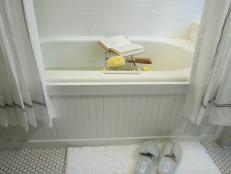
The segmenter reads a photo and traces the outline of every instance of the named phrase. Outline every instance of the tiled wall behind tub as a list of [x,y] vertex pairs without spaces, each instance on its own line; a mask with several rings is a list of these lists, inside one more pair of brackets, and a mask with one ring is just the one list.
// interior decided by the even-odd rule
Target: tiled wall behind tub
[[34,0],[35,10],[36,13],[40,36],[95,36],[108,35],[123,34],[127,36],[134,36],[166,37],[179,38],[186,37],[191,23],[196,20],[200,20],[204,1],[202,0]]

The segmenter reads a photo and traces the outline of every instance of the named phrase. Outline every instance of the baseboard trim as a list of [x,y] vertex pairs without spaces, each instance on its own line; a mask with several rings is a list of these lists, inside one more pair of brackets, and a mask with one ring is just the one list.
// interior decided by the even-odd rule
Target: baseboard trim
[[143,141],[148,140],[158,141],[162,142],[166,141],[170,139],[181,141],[194,141],[207,142],[211,142],[216,141],[216,137],[212,135],[210,136],[199,136],[201,137],[195,136],[160,136],[142,137],[138,137],[118,138],[109,138],[89,139],[67,139],[47,140],[37,140],[17,141],[0,141],[0,149],[13,149],[34,148],[46,148],[57,147],[61,147],[80,146],[93,146],[110,145],[114,145],[133,144],[137,144]]

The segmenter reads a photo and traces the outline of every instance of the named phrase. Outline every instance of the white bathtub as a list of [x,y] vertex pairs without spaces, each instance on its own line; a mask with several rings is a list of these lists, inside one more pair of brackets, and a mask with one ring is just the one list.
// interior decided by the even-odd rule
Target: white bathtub
[[139,74],[103,74],[104,54],[103,50],[99,45],[97,41],[100,38],[43,38],[41,41],[42,50],[45,64],[47,83],[51,84],[54,83],[79,83],[102,84],[141,83],[147,83],[176,82],[188,82],[190,74],[190,68],[192,61],[194,47],[194,43],[188,40],[162,39],[132,38],[133,41],[139,43],[144,46],[145,52],[142,56],[150,57],[153,63],[152,67],[154,71],[148,72],[143,71]]
[[141,72],[141,74],[134,74],[130,75],[124,74],[119,75],[113,74],[104,74],[101,70],[104,63],[104,54],[102,49],[97,43],[97,38],[64,38],[43,38],[41,42],[44,59],[46,67],[46,73],[48,92],[53,102],[57,117],[54,121],[54,126],[50,128],[43,127],[32,137],[36,140],[57,140],[61,143],[84,145],[89,142],[95,145],[98,143],[102,145],[113,143],[116,144],[123,142],[127,143],[141,141],[149,139],[170,138],[182,138],[190,139],[190,137],[198,136],[211,135],[206,126],[200,127],[192,124],[184,118],[183,113],[184,103],[189,83],[189,77],[193,51],[193,43],[187,40],[174,40],[152,39],[134,38],[134,40],[145,46],[145,55],[152,57],[154,72]]

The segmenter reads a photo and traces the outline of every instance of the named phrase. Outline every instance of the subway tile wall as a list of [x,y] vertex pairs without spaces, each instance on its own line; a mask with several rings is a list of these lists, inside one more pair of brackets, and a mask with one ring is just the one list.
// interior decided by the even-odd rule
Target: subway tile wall
[[35,9],[39,31],[40,36],[107,36],[121,34],[128,36],[149,37],[160,37],[183,38],[187,37],[190,26],[193,21],[200,19],[203,8],[203,0],[34,0]]

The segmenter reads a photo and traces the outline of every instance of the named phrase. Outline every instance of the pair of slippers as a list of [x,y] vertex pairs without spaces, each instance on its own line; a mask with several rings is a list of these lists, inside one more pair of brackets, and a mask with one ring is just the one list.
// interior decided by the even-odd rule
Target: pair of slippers
[[173,174],[180,161],[182,153],[181,149],[179,144],[175,142],[170,142],[166,144],[165,145],[162,151],[162,153],[157,143],[150,141],[145,141],[141,146],[139,150],[139,155],[140,153],[137,163],[136,170],[136,174]]

